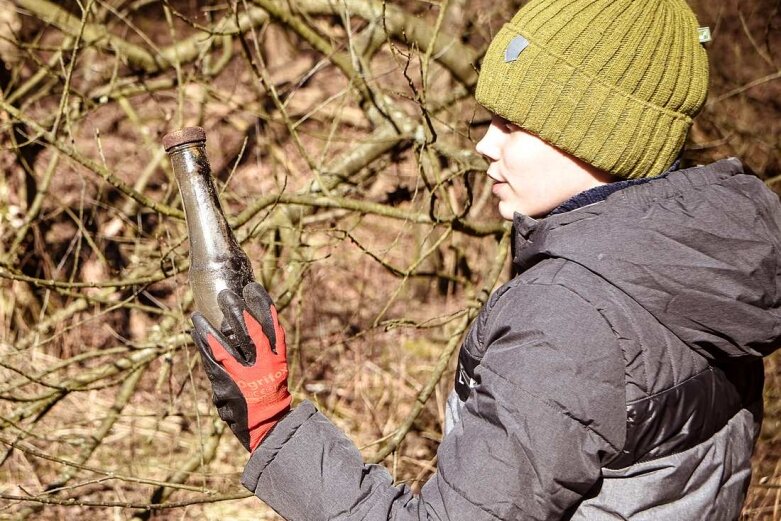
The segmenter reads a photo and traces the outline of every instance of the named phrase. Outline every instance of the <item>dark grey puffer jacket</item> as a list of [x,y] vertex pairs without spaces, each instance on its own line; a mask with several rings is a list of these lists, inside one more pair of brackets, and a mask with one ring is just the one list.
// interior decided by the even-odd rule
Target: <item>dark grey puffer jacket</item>
[[734,159],[681,171],[612,193],[604,201],[537,221],[518,215],[515,223],[516,243],[514,259],[519,274],[493,294],[468,334],[460,353],[455,398],[449,403],[457,419],[439,447],[437,472],[414,497],[406,486],[393,486],[384,467],[364,464],[354,444],[306,401],[277,425],[252,456],[244,472],[243,484],[288,520],[298,520],[710,520],[733,520],[738,516],[750,476],[750,457],[761,419],[762,358],[781,343],[781,206],[778,198]]

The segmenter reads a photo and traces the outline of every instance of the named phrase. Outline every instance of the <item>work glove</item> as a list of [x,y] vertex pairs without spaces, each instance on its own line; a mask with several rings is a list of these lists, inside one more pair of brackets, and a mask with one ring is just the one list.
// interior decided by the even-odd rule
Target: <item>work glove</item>
[[221,419],[226,422],[245,448],[252,452],[272,428],[290,409],[291,398],[287,386],[287,367],[285,333],[278,320],[276,308],[266,290],[259,283],[253,282],[243,287],[243,299],[234,292],[226,289],[219,293],[218,302],[225,319],[221,332],[214,328],[198,311],[192,317],[194,328],[192,334],[201,355],[204,367],[213,389],[212,398]]

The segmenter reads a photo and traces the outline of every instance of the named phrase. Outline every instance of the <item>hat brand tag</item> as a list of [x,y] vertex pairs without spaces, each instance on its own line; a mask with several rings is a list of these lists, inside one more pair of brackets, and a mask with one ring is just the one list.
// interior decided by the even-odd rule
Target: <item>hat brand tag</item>
[[698,31],[699,43],[709,43],[712,39],[710,27],[705,27],[699,27]]
[[529,42],[522,36],[518,35],[511,40],[506,49],[504,59],[506,64],[507,63],[517,60],[522,51],[528,46]]

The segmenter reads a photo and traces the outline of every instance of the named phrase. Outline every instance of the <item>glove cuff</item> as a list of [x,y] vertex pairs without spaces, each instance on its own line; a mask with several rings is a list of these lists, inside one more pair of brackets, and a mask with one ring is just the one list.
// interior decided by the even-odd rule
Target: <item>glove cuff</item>
[[284,399],[264,408],[262,415],[266,419],[249,429],[250,440],[249,447],[250,453],[252,453],[278,422],[291,411],[290,406],[293,398],[288,394]]

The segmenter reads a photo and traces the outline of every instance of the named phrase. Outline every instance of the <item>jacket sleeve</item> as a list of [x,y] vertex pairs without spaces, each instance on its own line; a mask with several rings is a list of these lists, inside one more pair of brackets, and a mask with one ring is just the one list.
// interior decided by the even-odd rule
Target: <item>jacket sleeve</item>
[[622,448],[625,429],[624,361],[614,333],[595,308],[570,291],[555,285],[524,284],[510,289],[494,302],[477,335],[485,348],[474,375],[475,384],[465,404],[462,419],[443,440],[438,451],[438,470],[416,496],[404,485],[394,486],[390,474],[380,465],[366,465],[354,444],[309,402],[303,402],[276,426],[252,455],[243,475],[243,484],[287,520],[515,520],[554,520],[572,511],[599,480],[601,466]]

